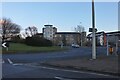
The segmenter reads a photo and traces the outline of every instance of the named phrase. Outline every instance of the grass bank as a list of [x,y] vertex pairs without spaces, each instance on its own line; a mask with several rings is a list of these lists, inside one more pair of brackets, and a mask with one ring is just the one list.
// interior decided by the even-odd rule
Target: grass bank
[[67,50],[67,48],[62,47],[64,48],[62,48],[58,46],[46,47],[39,47],[29,46],[24,44],[16,43],[10,43],[10,46],[7,52],[5,48],[2,48],[2,53],[30,53],[34,52],[32,53],[43,52],[49,52],[60,51]]

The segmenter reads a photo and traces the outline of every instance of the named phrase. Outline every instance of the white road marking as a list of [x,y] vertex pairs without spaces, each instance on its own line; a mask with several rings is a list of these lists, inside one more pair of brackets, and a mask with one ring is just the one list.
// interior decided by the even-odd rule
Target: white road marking
[[62,80],[64,78],[58,77],[54,77],[57,79]]
[[[57,70],[59,70],[69,72],[80,73],[84,73],[96,75],[107,76],[111,76],[113,75],[110,75],[98,73],[93,72],[81,71],[70,70],[64,69],[60,69],[48,67],[40,66],[29,65],[29,66],[34,67],[38,67],[46,69]],[[13,63],[8,57],[8,62],[13,65],[15,66],[20,65],[24,65],[26,64],[22,64],[18,63],[14,64]],[[28,67],[28,64],[27,65]],[[114,77],[115,76],[113,76],[113,77]]]
[[13,63],[8,57],[8,62],[13,65],[16,66],[20,65],[24,65],[25,64],[17,63]]
[[53,77],[60,80],[73,80],[75,79],[71,79],[59,77],[55,76],[57,77]]
[[[77,71],[73,70],[61,69],[53,68],[47,67],[39,66],[40,68],[48,69],[55,70],[59,70],[69,72],[80,73],[84,73],[96,75],[105,76],[112,77],[112,75],[104,74],[92,72],[82,71]],[[30,65],[32,67],[38,67],[38,66],[34,66]],[[113,75],[113,77],[114,77],[114,76]]]
[[15,66],[23,65],[25,64],[16,63],[18,64],[12,64]]
[[9,58],[7,59],[10,64],[14,64],[13,63]]

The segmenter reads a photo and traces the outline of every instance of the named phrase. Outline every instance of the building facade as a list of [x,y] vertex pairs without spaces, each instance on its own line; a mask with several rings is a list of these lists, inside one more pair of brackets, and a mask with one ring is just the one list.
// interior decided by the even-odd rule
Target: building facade
[[[110,45],[116,45],[117,42],[119,46],[120,45],[120,41],[119,43],[120,37],[120,31],[116,31],[114,32],[106,32],[108,33],[102,32],[97,32],[96,35],[96,44],[99,46],[106,46],[107,44],[107,40],[109,44]],[[89,45],[92,45],[92,33],[87,35],[87,40],[89,43]]]
[[42,29],[42,33],[38,34],[40,37],[43,35],[43,37],[47,39],[52,41],[54,45],[59,45],[63,44],[65,46],[69,46],[74,43],[75,44],[81,45],[80,44],[85,42],[86,40],[86,32],[78,33],[80,32],[57,32],[57,28],[55,27],[52,26],[54,25],[44,25],[44,28]]
[[54,36],[54,35],[57,31],[57,28],[53,27],[53,25],[44,25],[43,32],[42,30],[43,34],[43,37],[49,40],[53,40]]
[[76,44],[81,45],[81,41],[82,39],[82,44],[84,44],[86,40],[86,32],[78,33],[80,32],[59,32],[55,33],[55,34],[53,42],[56,46],[57,45],[63,44],[65,46],[70,46],[72,44]]
[[[85,37],[81,37],[81,33],[75,32],[58,32],[55,34],[54,41],[55,46],[56,45],[60,45],[61,43],[66,46],[69,46],[74,43],[75,44],[81,45],[79,44],[81,44],[81,40],[82,38],[84,42],[85,40],[84,41]],[[83,32],[84,36],[86,35],[85,31],[84,34]]]
[[120,31],[115,31],[117,32],[110,32],[106,33],[106,36],[109,44],[115,46],[117,43],[119,47],[120,45]]

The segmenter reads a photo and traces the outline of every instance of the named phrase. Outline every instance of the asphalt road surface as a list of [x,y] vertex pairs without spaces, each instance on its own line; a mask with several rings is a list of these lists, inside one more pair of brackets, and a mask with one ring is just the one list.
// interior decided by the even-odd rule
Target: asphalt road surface
[[[90,47],[85,47],[81,48],[71,48],[71,49],[67,51],[57,52],[52,52],[48,53],[50,52],[46,53],[38,53],[32,54],[34,53],[24,54],[25,53],[19,54],[3,54],[2,57],[4,60],[8,59],[8,58],[13,60],[15,62],[39,62],[49,60],[55,60],[59,59],[57,60],[62,59],[73,58],[81,56],[86,56],[87,55],[91,56],[91,53],[92,51]],[[98,54],[102,54],[106,55],[106,48],[103,48],[101,47],[97,49],[97,54],[100,55]]]
[[[60,80],[76,80],[72,78],[117,78],[114,76],[101,74],[88,72],[77,71],[73,70],[66,69],[62,69],[47,67],[41,65],[41,66],[30,65],[32,62],[32,64],[34,63],[38,63],[49,60],[58,60],[62,59],[75,58],[80,56],[84,56],[91,55],[91,48],[87,48],[83,47],[85,48],[71,48],[70,50],[66,51],[59,52],[45,53],[38,53],[32,54],[34,53],[24,54],[3,54],[2,57],[3,57],[2,64],[3,64],[2,67],[2,74],[3,78],[52,78]],[[105,52],[106,54],[106,49],[104,48],[100,48],[97,50],[97,54],[101,54],[106,55]]]

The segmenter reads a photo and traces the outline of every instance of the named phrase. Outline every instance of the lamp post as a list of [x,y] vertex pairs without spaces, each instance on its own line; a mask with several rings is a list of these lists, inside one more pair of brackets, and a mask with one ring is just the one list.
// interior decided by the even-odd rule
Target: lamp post
[[94,5],[94,0],[92,0],[92,29],[93,27],[92,34],[92,59],[96,59],[96,45],[95,32],[95,18]]

